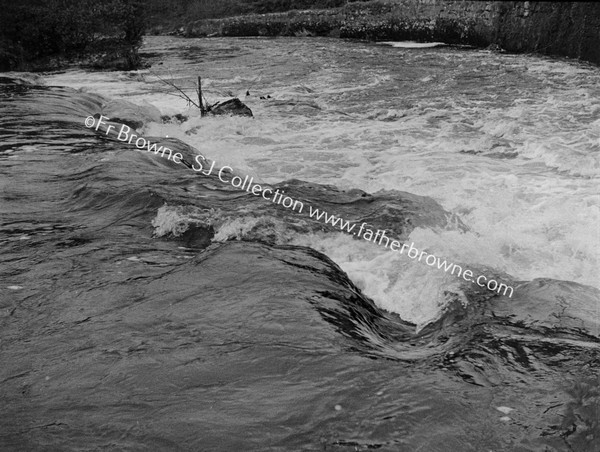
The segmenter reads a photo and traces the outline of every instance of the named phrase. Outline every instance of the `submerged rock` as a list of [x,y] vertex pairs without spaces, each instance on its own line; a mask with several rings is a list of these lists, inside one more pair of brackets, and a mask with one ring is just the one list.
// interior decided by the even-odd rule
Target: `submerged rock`
[[133,129],[138,130],[145,124],[152,122],[161,123],[161,112],[155,107],[145,101],[141,106],[128,101],[120,99],[112,99],[102,104],[102,115],[109,118],[113,122],[124,124]]
[[493,43],[486,47],[486,50],[490,51],[494,53],[505,53],[505,50],[501,48],[498,44],[494,43]]
[[189,119],[189,117],[185,115],[179,113],[172,116],[166,115],[161,116],[161,119],[163,124],[168,123],[181,124]]
[[218,115],[231,115],[248,116],[252,117],[253,115],[252,110],[237,98],[233,98],[225,101],[220,102],[212,106],[209,110],[211,114]]

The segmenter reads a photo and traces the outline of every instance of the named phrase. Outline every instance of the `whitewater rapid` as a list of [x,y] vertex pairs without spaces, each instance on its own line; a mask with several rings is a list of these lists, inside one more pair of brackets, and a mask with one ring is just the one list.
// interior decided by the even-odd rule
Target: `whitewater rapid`
[[[445,48],[401,48],[331,40],[187,39],[148,37],[143,50],[163,62],[162,68],[128,73],[66,72],[45,77],[46,84],[69,86],[115,99],[127,100],[155,117],[142,130],[146,135],[178,138],[199,150],[205,156],[236,168],[239,172],[267,184],[295,179],[370,192],[397,190],[432,198],[453,215],[437,227],[416,227],[407,238],[418,247],[442,257],[522,281],[537,278],[553,278],[599,287],[598,266],[600,212],[598,194],[600,135],[600,73],[596,67],[571,61]],[[290,237],[290,243],[309,246],[323,252],[341,266],[358,286],[381,306],[421,325],[440,316],[445,291],[459,283],[455,278],[344,234],[317,233]],[[213,101],[237,95],[254,111],[254,118],[202,118],[181,99],[168,93],[154,74],[170,78],[193,95],[195,76],[202,73],[204,94]],[[162,116],[186,115],[187,122],[157,120],[157,110]],[[466,231],[456,226],[457,217],[468,227]]]

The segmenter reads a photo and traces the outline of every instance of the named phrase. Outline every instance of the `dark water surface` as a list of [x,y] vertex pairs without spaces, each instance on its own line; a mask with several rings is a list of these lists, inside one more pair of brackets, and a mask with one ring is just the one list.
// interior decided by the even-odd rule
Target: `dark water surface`
[[[589,198],[595,179],[594,166],[580,163],[598,151],[565,136],[595,137],[598,111],[583,80],[596,80],[591,68],[518,56],[514,77],[538,86],[526,67],[534,64],[551,83],[535,88],[548,91],[548,124],[565,113],[565,89],[581,90],[584,104],[574,125],[556,131],[563,149],[551,137],[537,144],[565,157],[557,167],[534,159],[531,142],[507,124],[502,139],[489,132],[494,113],[517,106],[523,91],[500,90],[485,108],[490,116],[477,126],[481,111],[465,111],[492,94],[453,74],[445,81],[459,86],[442,106],[443,93],[424,89],[414,73],[441,77],[457,56],[465,66],[460,74],[474,74],[482,56],[453,48],[405,56],[407,71],[394,74],[414,96],[401,114],[385,106],[392,68],[385,64],[366,75],[372,82],[323,74],[323,63],[302,74],[289,67],[290,79],[272,91],[273,104],[254,100],[256,121],[237,118],[190,119],[188,123],[163,125],[152,108],[172,115],[153,84],[127,74],[86,74],[87,90],[75,90],[83,72],[57,74],[74,87],[48,86],[28,75],[29,82],[3,78],[0,84],[0,360],[0,450],[180,450],[599,451],[599,290],[587,284],[593,263],[567,268],[572,260],[588,261],[591,252],[580,249],[546,261],[570,277],[552,279],[525,263],[518,251],[506,251],[504,266],[468,252],[450,257],[511,279],[518,288],[512,298],[418,274],[392,281],[382,293],[372,290],[384,271],[409,272],[417,263],[399,264],[384,251],[296,213],[150,154],[143,153],[84,126],[86,116],[99,113],[144,121],[144,136],[175,149],[192,161],[197,152],[259,179],[310,205],[386,230],[401,240],[429,239],[434,252],[451,253],[439,245],[471,234],[500,249],[519,249],[527,240],[518,234],[509,247],[484,226],[535,209],[547,226],[530,223],[533,237],[553,238],[564,248],[590,229],[577,230],[571,219],[598,208]],[[281,73],[291,52],[299,59],[328,59],[325,40],[230,40],[196,41],[229,65],[253,59],[253,51],[271,49],[270,64]],[[503,187],[529,173],[531,185],[518,193],[490,192],[490,197],[513,196],[515,200],[488,214],[474,190],[471,206],[451,202],[472,172],[482,174],[478,190],[504,176]],[[158,38],[146,44],[148,52],[172,55],[175,73],[186,58],[199,66],[203,60],[184,42]],[[395,155],[405,155],[409,165],[417,165],[415,146],[428,141],[448,146],[419,156],[426,170],[420,183],[394,172]],[[340,60],[352,53],[361,67],[392,49],[335,40]],[[106,106],[121,95],[99,83],[116,77],[140,110]],[[556,87],[559,67],[582,73],[579,86]],[[570,196],[580,199],[562,213],[543,194],[551,185],[558,204]],[[207,94],[217,96],[216,84],[233,83],[228,72],[219,80],[216,62]],[[548,136],[544,118],[530,124],[529,136]],[[487,157],[462,152],[474,143],[488,143]],[[351,252],[376,249],[364,263]],[[312,84],[330,87],[309,100]],[[417,297],[414,286],[436,288]],[[346,98],[351,83],[356,83],[357,96]],[[461,107],[455,99],[472,90]],[[309,148],[299,159],[298,145]],[[488,55],[493,66],[501,56]]]

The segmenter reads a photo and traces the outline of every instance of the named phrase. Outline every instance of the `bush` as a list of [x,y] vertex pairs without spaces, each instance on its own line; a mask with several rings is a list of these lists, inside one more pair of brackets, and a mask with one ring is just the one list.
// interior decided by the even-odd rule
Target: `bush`
[[[34,61],[50,57],[80,58],[112,48],[124,53],[126,48],[135,53],[141,44],[144,31],[143,0],[51,0],[47,1],[29,0],[19,2],[0,0],[0,6],[3,12],[0,18],[0,69],[6,69],[6,66],[25,66]],[[16,62],[15,56],[20,56],[20,61]]]

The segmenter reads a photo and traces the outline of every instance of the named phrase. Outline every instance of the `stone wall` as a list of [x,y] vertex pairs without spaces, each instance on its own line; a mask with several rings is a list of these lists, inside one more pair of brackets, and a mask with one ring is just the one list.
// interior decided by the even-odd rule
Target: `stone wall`
[[342,37],[373,40],[401,40],[440,41],[452,44],[465,44],[477,46],[497,45],[510,52],[534,52],[579,58],[600,64],[600,4],[592,2],[528,2],[441,0],[380,0],[364,3],[351,3],[342,8],[323,10],[289,11],[284,13],[260,14],[217,19],[195,21],[187,25],[185,35],[190,36],[307,36],[312,35]]

